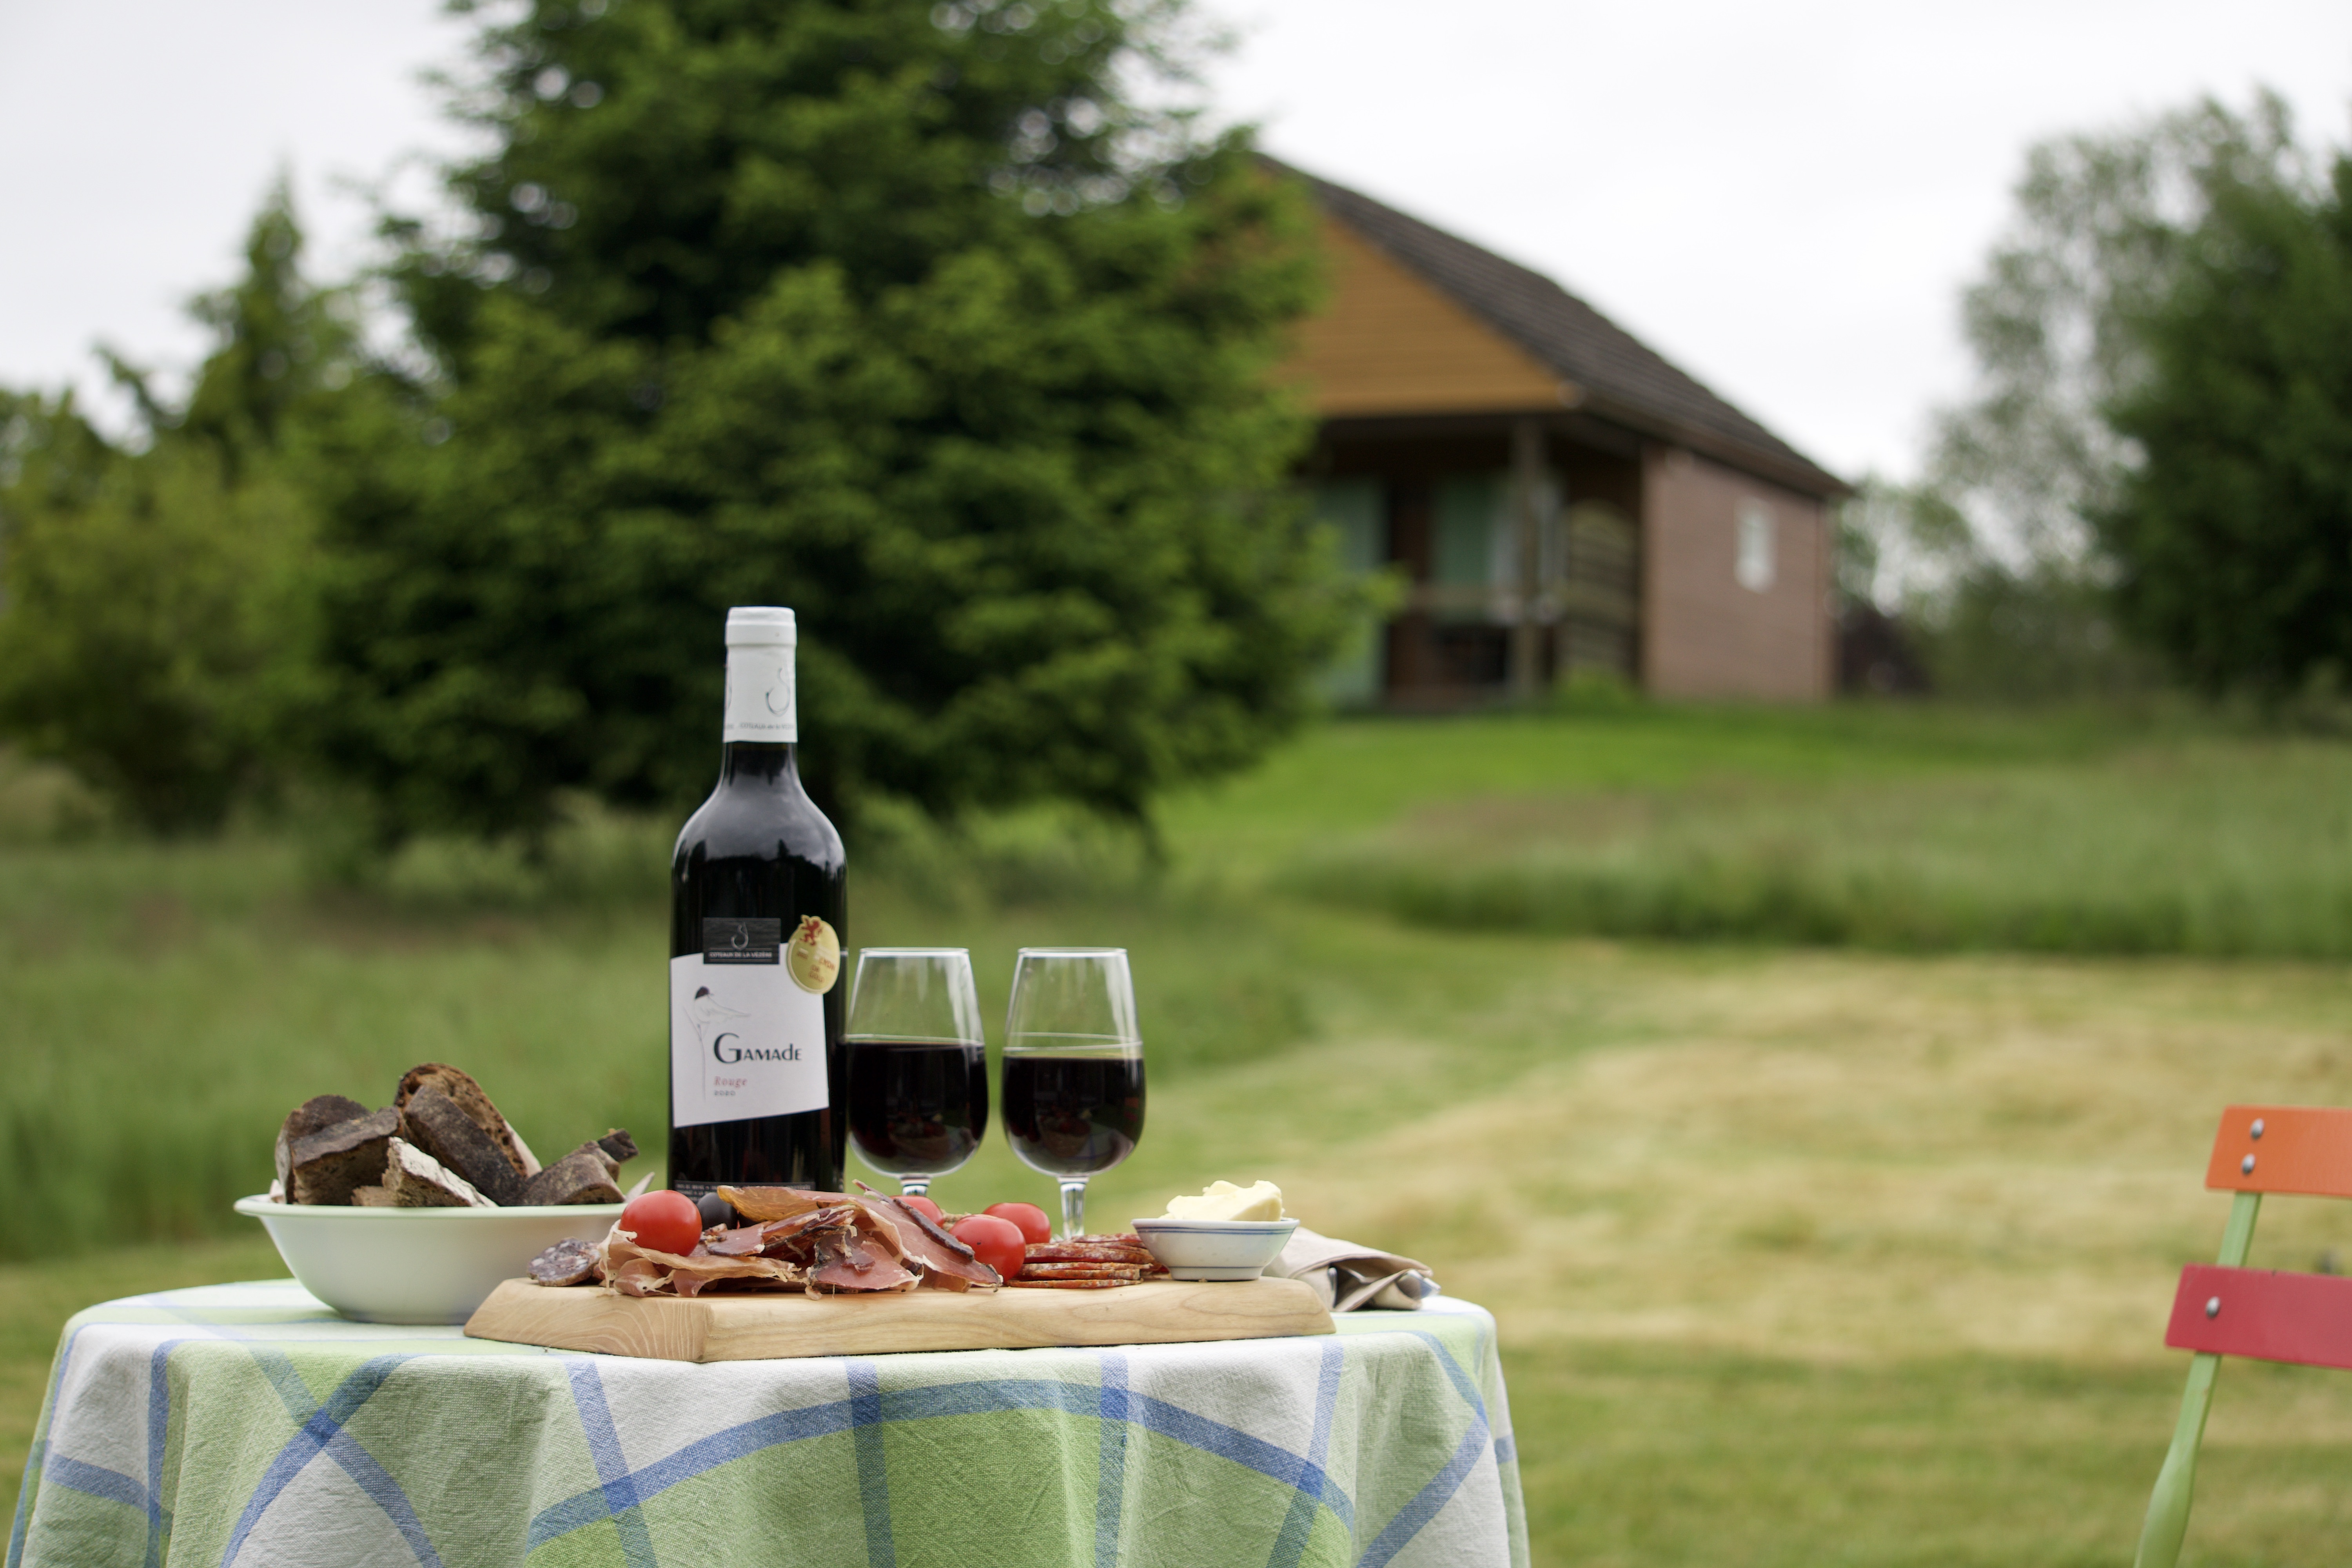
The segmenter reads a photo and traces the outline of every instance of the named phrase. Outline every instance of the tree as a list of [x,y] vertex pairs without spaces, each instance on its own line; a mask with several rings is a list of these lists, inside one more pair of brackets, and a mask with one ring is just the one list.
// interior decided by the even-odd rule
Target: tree
[[2103,538],[2118,564],[2117,596],[2131,624],[2200,687],[2283,694],[2315,678],[2340,682],[2352,668],[2352,157],[2337,156],[2330,186],[2297,177],[2293,167],[2233,171],[2210,183],[2205,217],[2188,237],[2181,262],[2163,292],[2134,322],[2148,373],[2115,407],[2116,429],[2143,453],[2102,515]]
[[2149,374],[2148,351],[2137,324],[2178,276],[2188,243],[2220,185],[2293,170],[2299,158],[2284,104],[2266,93],[2243,115],[2210,101],[2110,132],[2058,136],[2030,149],[2010,225],[1962,300],[1962,329],[1979,366],[1974,395],[1937,416],[1922,476],[1911,486],[1875,484],[1847,510],[1847,529],[1869,563],[1860,593],[1905,621],[1942,691],[2010,700],[2079,697],[2147,689],[2161,673],[2126,638],[2114,590],[2121,565],[2097,522],[2115,503],[2137,447],[2110,414]]
[[787,603],[800,613],[806,754],[820,799],[845,812],[862,790],[889,791],[936,813],[1055,795],[1134,819],[1160,790],[1246,763],[1303,712],[1305,679],[1344,628],[1349,593],[1284,479],[1307,426],[1266,375],[1317,282],[1303,198],[1260,170],[1239,136],[1203,141],[1184,116],[1140,109],[1124,86],[1142,66],[1181,64],[1183,13],[1172,4],[1013,0],[622,0],[609,7],[538,0],[482,34],[483,73],[463,103],[494,150],[448,176],[467,220],[452,232],[401,222],[398,279],[430,366],[323,437],[323,500],[339,567],[326,626],[337,693],[325,758],[379,801],[387,836],[430,826],[530,834],[547,822],[562,789],[674,805],[708,787],[719,694],[719,626],[730,603]]
[[71,397],[0,396],[0,729],[37,752],[62,761],[136,823],[163,833],[214,829],[243,794],[278,771],[289,713],[308,698],[310,515],[280,456],[286,424],[345,377],[352,336],[336,295],[310,288],[298,270],[301,236],[282,183],[252,226],[245,279],[193,307],[217,336],[184,410],[166,405],[135,369],[111,360],[149,418],[142,449],[110,443],[81,416]]

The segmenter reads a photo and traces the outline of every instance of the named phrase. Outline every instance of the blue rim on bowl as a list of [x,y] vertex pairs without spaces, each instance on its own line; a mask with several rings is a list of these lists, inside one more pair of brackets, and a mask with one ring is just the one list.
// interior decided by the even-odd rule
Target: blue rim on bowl
[[1130,1221],[1140,1241],[1176,1279],[1236,1282],[1255,1279],[1272,1264],[1300,1222],[1295,1217],[1266,1221],[1223,1221],[1155,1217]]

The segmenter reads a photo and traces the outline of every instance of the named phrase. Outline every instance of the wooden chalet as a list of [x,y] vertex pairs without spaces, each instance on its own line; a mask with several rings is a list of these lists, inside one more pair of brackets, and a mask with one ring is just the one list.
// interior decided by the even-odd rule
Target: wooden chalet
[[1292,169],[1319,201],[1334,293],[1323,312],[1305,324],[1286,374],[1303,385],[1321,423],[1307,470],[1318,510],[1359,569],[1401,568],[1406,597],[1386,626],[1369,629],[1326,680],[1328,694],[1341,705],[1441,708],[1531,695],[1579,672],[1605,672],[1662,697],[1816,700],[1831,695],[1836,679],[1831,505],[1850,488],[1551,280],[1360,194]]

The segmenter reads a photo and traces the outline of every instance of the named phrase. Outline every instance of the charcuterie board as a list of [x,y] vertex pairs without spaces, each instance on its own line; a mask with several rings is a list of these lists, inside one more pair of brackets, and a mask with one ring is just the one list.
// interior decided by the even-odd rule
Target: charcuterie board
[[919,1290],[809,1296],[796,1292],[704,1294],[692,1299],[625,1297],[592,1287],[548,1288],[520,1279],[500,1284],[465,1325],[467,1336],[569,1350],[699,1363],[741,1360],[959,1350],[1148,1344],[1332,1333],[1332,1319],[1315,1289],[1298,1279],[1263,1279],[1244,1282],[1157,1281],[1102,1289]]

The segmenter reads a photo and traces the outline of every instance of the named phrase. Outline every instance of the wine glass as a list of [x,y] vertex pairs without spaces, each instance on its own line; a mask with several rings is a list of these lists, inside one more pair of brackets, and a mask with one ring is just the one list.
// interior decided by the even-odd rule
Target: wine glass
[[866,948],[859,952],[846,1027],[849,1069],[848,1121],[852,1144],[865,1162],[878,1172],[898,1176],[904,1195],[923,1196],[931,1180],[959,1169],[971,1157],[986,1130],[988,1098],[983,1037],[969,953],[963,949]]
[[1133,1150],[1142,1130],[1145,1099],[1144,1063],[1127,954],[1122,949],[1021,949],[1009,1010],[1003,1064],[1003,1099],[1008,1141],[1024,1164],[1058,1179],[1062,1195],[1063,1236],[1066,1240],[1084,1234],[1084,1198],[1088,1177],[1121,1163]]

